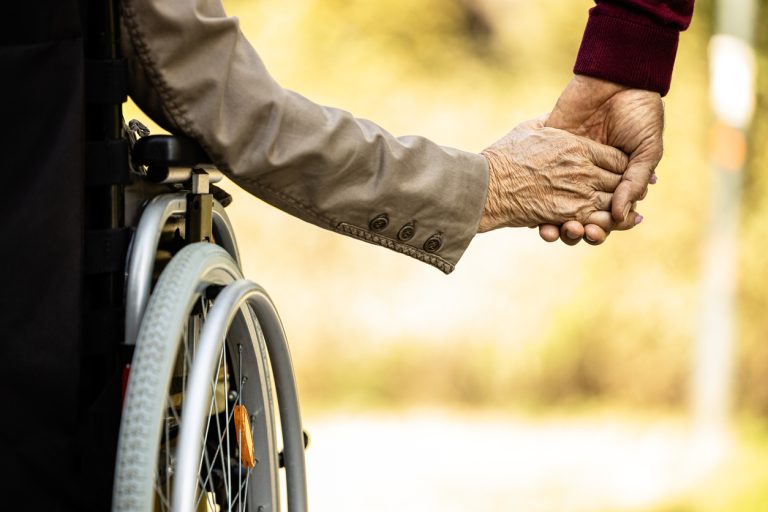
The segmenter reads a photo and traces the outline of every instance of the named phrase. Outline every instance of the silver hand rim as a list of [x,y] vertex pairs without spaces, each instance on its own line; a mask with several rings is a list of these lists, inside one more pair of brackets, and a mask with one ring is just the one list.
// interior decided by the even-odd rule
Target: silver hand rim
[[[126,271],[126,305],[125,342],[130,345],[135,343],[143,315],[149,299],[156,252],[163,228],[170,217],[186,211],[187,198],[186,193],[175,193],[156,196],[147,204],[143,211],[129,250],[129,256]],[[223,207],[218,201],[214,200],[213,215],[214,231],[219,239],[218,241],[227,251],[239,266],[240,262],[237,244],[233,234],[231,223]]]

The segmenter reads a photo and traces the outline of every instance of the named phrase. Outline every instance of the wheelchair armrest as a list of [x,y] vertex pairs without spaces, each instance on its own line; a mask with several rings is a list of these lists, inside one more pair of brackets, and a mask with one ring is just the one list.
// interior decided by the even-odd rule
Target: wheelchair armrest
[[152,135],[138,139],[134,145],[132,157],[134,162],[140,165],[151,166],[176,167],[187,167],[212,166],[211,160],[199,144],[191,138],[171,135]]
[[188,137],[172,135],[153,135],[139,138],[133,146],[132,159],[135,164],[146,166],[148,171],[147,177],[152,181],[159,182],[174,182],[186,180],[192,168],[201,168],[214,170],[215,167],[206,153],[196,141]]

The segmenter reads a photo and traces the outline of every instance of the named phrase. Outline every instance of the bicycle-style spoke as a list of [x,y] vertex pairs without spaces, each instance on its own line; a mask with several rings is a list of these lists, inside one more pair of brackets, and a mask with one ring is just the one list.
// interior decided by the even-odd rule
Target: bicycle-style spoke
[[[221,363],[217,368],[216,373],[210,383],[211,387],[211,401],[209,408],[208,416],[209,420],[206,425],[205,432],[201,440],[203,444],[202,456],[198,466],[198,478],[201,482],[202,493],[196,501],[196,508],[198,507],[202,498],[206,493],[206,487],[212,479],[213,471],[213,467],[206,446],[211,424],[210,418],[215,415],[218,416],[218,396],[216,392],[217,386],[220,377]],[[204,463],[207,474],[205,481],[202,481],[200,473],[202,472]],[[214,462],[219,450],[214,453]]]
[[[198,467],[199,474],[205,469],[207,474],[205,480],[199,475],[198,479],[201,489],[205,490],[211,484],[212,476],[218,464],[222,473],[222,480],[230,509],[233,508],[233,498],[243,501],[243,497],[239,491],[242,484],[242,475],[239,476],[238,487],[238,493],[233,496],[232,492],[234,488],[232,484],[230,465],[233,456],[231,442],[231,432],[234,416],[234,409],[230,407],[226,384],[230,380],[228,367],[226,363],[226,351],[222,350],[220,357],[217,371],[210,382],[212,398],[208,413],[209,421],[206,426],[203,442],[208,438],[211,424],[215,422],[216,430],[216,449],[212,456],[204,449]],[[217,393],[217,388],[222,380],[225,385],[223,394]],[[219,399],[220,394],[224,396],[223,412]],[[242,393],[237,393],[237,402],[242,403]],[[203,493],[196,499],[198,506],[202,499]],[[221,416],[222,411],[224,415],[223,422]],[[240,470],[242,471],[240,462],[238,462]],[[221,375],[223,369],[224,376]]]
[[[238,468],[238,493],[236,497],[238,498],[239,510],[242,511],[243,507],[243,502],[240,498],[240,494],[242,490],[242,452],[243,448],[241,444],[240,434],[235,427],[235,433],[237,437],[239,447]],[[238,373],[238,382],[239,384],[237,400],[237,405],[242,405],[243,395],[244,390],[242,374],[242,345],[238,343],[238,353],[237,355],[238,359],[237,363]]]
[[[253,469],[249,467],[246,471],[246,477],[244,483],[242,480],[242,455],[238,461],[238,474],[239,480],[238,491],[236,498],[238,505],[239,511],[243,511],[244,507],[247,503],[248,489],[248,485]],[[250,430],[252,439],[254,436],[255,422],[250,422],[251,426]],[[248,378],[241,378],[240,380],[241,390],[244,389],[244,385]],[[239,398],[239,404],[242,405],[242,392]],[[240,448],[242,451],[242,446]],[[258,465],[258,460],[256,462]]]
[[170,500],[168,496],[168,495],[161,493],[157,492],[159,493],[156,493],[156,497],[160,499],[160,504],[159,502],[160,510],[169,510],[171,509]]
[[[229,427],[232,421],[229,414],[229,397],[225,394],[225,416],[227,419],[227,423],[225,424],[226,446],[226,457],[222,457],[222,469],[225,474],[225,479],[226,492],[228,500],[228,510],[232,510],[231,493],[231,473],[229,470],[228,464],[231,454]],[[225,382],[229,382],[228,369],[226,363],[226,344],[222,344],[221,355],[221,362],[223,362],[224,368],[224,378]]]

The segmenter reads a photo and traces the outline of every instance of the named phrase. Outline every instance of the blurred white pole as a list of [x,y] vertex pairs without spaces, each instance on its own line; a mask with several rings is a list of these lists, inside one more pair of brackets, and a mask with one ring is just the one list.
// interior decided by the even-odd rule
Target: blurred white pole
[[715,33],[710,42],[710,99],[715,118],[712,134],[712,148],[713,189],[702,273],[702,295],[701,314],[695,350],[692,377],[692,401],[695,429],[709,456],[716,458],[721,454],[728,440],[732,390],[732,379],[736,330],[733,301],[736,281],[739,211],[742,178],[747,148],[746,133],[754,111],[755,95],[755,57],[752,45],[756,10],[756,0],[716,0]]

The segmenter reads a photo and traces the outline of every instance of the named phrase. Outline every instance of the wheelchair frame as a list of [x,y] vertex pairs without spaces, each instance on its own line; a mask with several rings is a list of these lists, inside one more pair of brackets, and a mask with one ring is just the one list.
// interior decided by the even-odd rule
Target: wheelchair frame
[[[210,381],[210,373],[232,365],[242,373],[244,364],[220,360],[225,340],[235,331],[239,352],[253,350],[250,370],[258,375],[259,388],[254,393],[262,398],[251,403],[251,420],[262,424],[252,426],[257,433],[256,459],[267,466],[259,478],[267,480],[253,483],[252,507],[243,508],[239,485],[235,495],[241,510],[279,510],[277,463],[281,461],[286,470],[288,511],[306,511],[307,505],[304,454],[306,436],[302,429],[297,392],[288,348],[277,312],[264,289],[242,278],[235,235],[223,206],[213,198],[208,185],[222,176],[199,159],[205,156],[192,140],[170,136],[154,136],[136,140],[132,153],[134,168],[148,171],[141,178],[178,186],[184,183],[191,191],[166,193],[152,197],[144,207],[130,246],[126,272],[126,345],[136,344],[126,391],[116,461],[113,510],[151,510],[158,505],[173,510],[196,510],[203,495],[218,494],[205,489],[213,469],[204,467],[206,436],[205,423],[215,416],[205,407],[216,394],[216,384]],[[165,226],[178,215],[183,215],[186,247],[173,256],[161,275],[155,290],[150,294],[156,255]],[[191,403],[167,418],[167,410],[173,408],[169,396],[182,338],[184,350],[197,345],[185,358],[188,397],[181,400]],[[275,452],[270,369],[277,398],[285,454]],[[225,429],[235,423],[228,402],[243,399],[245,383],[235,383],[225,401]],[[160,461],[157,453],[168,450],[168,422],[179,432],[176,453]],[[173,489],[162,491],[154,482],[162,470],[174,475]],[[238,430],[236,447],[238,474],[243,475],[243,434]],[[225,475],[226,497],[231,510],[233,487]],[[199,260],[197,268],[178,263],[178,258]],[[213,303],[209,307],[195,313],[198,301]],[[231,434],[219,432],[220,444],[225,437],[228,451]],[[222,467],[232,465],[220,455]],[[225,250],[212,247],[215,239]],[[190,335],[194,329],[199,329],[199,337]],[[209,478],[199,477],[206,470]],[[246,469],[246,484],[251,473]],[[215,297],[205,297],[210,290]]]
[[[234,442],[236,457],[219,457],[224,474],[230,466],[266,465],[267,483],[255,488],[248,505],[228,489],[219,508],[261,511],[279,510],[277,465],[286,467],[288,511],[301,512],[307,509],[304,451],[308,438],[303,431],[290,356],[277,312],[265,292],[256,285],[243,279],[234,232],[223,207],[211,192],[211,184],[222,178],[200,146],[185,137],[150,136],[139,125],[125,126],[121,108],[127,97],[127,68],[120,52],[119,0],[87,0],[85,89],[86,93],[85,248],[83,311],[85,376],[88,384],[83,393],[86,444],[83,459],[88,484],[95,487],[86,501],[97,510],[103,510],[111,498],[112,510],[195,510],[188,508],[197,476],[204,483],[200,501],[209,508],[202,463],[185,453],[178,466],[176,441],[198,455],[207,453],[198,431],[205,418],[220,417],[219,406],[224,408],[225,430],[234,418],[234,406],[242,406],[234,434],[219,438]],[[138,222],[126,221],[126,189],[139,180],[167,190],[149,194]],[[173,403],[178,376],[197,393],[183,408]],[[278,455],[271,393],[275,387],[284,451]],[[159,471],[167,475],[168,490],[156,491],[152,483]],[[173,255],[168,262],[158,260],[158,247]],[[225,378],[210,377],[217,360]],[[176,498],[171,490],[177,480],[186,482]],[[168,247],[168,228],[179,228]],[[163,462],[159,450],[175,452]],[[186,285],[186,299],[179,297],[179,285]],[[247,369],[254,374],[245,385]],[[198,363],[196,354],[209,354]],[[186,351],[195,344],[200,351]],[[244,394],[250,388],[253,400]],[[176,357],[178,347],[185,356]],[[193,418],[195,427],[185,426]]]

